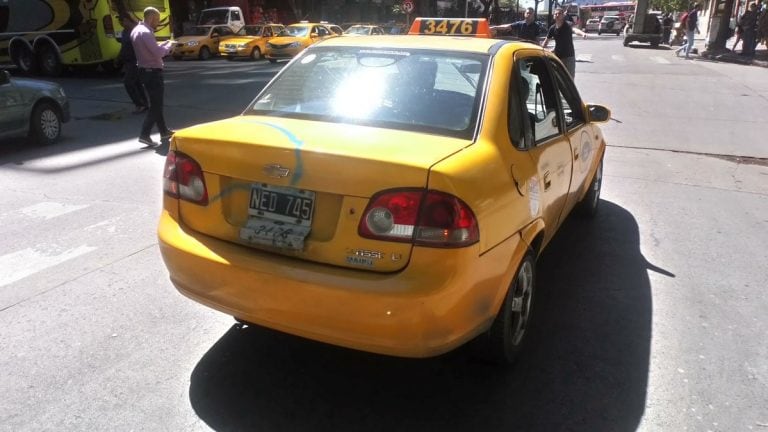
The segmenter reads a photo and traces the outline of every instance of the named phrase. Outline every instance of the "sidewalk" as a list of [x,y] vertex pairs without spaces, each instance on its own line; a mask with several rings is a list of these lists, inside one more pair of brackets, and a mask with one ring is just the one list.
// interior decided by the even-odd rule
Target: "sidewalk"
[[735,52],[731,50],[735,41],[735,37],[731,37],[726,43],[727,50],[723,51],[711,52],[708,50],[701,52],[701,57],[711,60],[746,65],[750,65],[768,68],[768,48],[764,45],[758,46],[755,50],[755,55],[752,57],[746,57],[740,55],[742,44],[739,45],[739,48]]

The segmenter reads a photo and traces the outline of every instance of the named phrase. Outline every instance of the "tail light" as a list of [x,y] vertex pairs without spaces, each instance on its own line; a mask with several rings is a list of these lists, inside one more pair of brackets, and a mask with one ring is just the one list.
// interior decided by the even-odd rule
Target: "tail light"
[[359,224],[358,232],[362,237],[381,240],[412,243],[416,245],[435,247],[461,247],[471,245],[479,240],[479,231],[477,221],[472,211],[467,204],[453,195],[433,190],[413,189],[401,189],[381,192],[375,195],[367,207]]
[[208,204],[208,195],[202,171],[200,166],[194,159],[180,152],[169,151],[166,160],[163,177],[163,190],[167,195],[204,206]]
[[104,31],[106,36],[114,38],[115,34],[113,22],[111,15],[105,15],[102,20],[103,24]]

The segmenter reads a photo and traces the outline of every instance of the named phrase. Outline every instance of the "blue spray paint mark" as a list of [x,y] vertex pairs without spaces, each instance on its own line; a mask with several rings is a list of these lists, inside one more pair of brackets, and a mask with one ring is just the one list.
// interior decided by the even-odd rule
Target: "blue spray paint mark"
[[270,123],[252,120],[249,119],[244,121],[270,127],[276,129],[288,138],[293,143],[295,147],[294,151],[296,159],[296,165],[294,169],[294,173],[291,180],[291,186],[295,186],[301,178],[303,174],[303,162],[301,156],[301,148],[304,142],[290,131],[280,126]]

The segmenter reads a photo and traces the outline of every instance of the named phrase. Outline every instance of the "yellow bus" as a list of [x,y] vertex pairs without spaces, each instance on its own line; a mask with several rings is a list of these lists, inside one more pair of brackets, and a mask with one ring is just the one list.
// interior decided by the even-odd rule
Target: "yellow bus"
[[124,14],[134,16],[137,20],[141,19],[145,7],[152,6],[161,11],[161,23],[156,32],[159,40],[168,39],[171,35],[169,0],[0,0],[0,63],[14,63],[23,73],[56,76],[66,67],[88,66],[93,67],[101,65],[107,71],[114,70],[120,47],[120,35],[123,29],[118,16]]

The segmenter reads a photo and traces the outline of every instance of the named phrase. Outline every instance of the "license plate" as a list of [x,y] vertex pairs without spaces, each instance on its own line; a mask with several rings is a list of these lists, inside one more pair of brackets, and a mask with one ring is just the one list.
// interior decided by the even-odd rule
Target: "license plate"
[[230,52],[233,53],[237,51],[236,48],[226,48],[225,50],[226,52]]
[[252,186],[248,213],[252,215],[301,226],[311,226],[315,195],[314,191],[309,191],[292,188],[262,184]]
[[304,240],[310,232],[314,206],[315,192],[265,184],[255,184],[251,189],[248,212],[250,216],[245,227],[240,228],[240,238],[249,242],[258,244],[289,249],[301,250],[304,246]]

